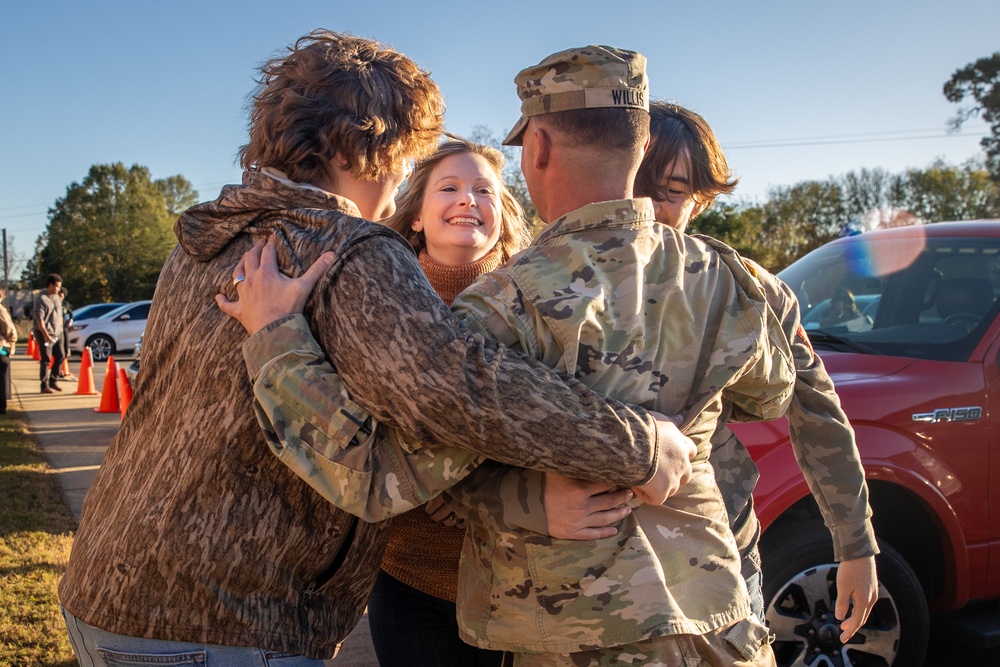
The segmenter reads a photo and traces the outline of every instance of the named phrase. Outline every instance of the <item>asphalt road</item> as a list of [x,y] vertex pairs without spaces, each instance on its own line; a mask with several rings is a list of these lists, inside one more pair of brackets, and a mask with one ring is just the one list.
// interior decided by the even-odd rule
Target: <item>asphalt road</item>
[[[61,483],[72,511],[79,520],[84,496],[101,463],[104,452],[118,431],[121,416],[117,413],[98,413],[93,410],[100,404],[100,396],[76,395],[77,382],[63,382],[64,392],[44,395],[38,392],[38,364],[24,356],[23,348],[11,361],[15,407],[20,401],[20,406],[29,416],[31,427]],[[949,640],[946,629],[949,618],[934,618],[928,655],[923,667],[1000,667],[1000,648],[981,650],[960,646]],[[330,667],[377,667],[365,616],[343,645],[337,657],[327,662]],[[107,364],[97,363],[94,369],[95,388],[99,393],[102,389]],[[116,357],[119,368],[132,362],[128,356]],[[71,371],[79,376],[79,357],[71,361]],[[988,609],[1000,616],[1000,605],[993,603]]]

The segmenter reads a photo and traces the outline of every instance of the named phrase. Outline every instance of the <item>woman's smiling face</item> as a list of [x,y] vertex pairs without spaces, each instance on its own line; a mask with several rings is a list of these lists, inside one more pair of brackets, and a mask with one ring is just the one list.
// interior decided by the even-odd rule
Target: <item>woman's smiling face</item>
[[501,184],[492,166],[480,155],[461,153],[446,157],[433,168],[427,182],[419,215],[412,223],[413,229],[425,233],[427,253],[437,262],[449,265],[472,263],[488,255],[498,242],[502,225],[500,196]]

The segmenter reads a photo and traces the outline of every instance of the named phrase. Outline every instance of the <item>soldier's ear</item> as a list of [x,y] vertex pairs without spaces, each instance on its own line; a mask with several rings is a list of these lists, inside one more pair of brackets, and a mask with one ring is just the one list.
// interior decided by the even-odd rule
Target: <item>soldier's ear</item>
[[552,141],[550,136],[546,130],[542,127],[537,125],[530,127],[525,132],[532,132],[532,151],[530,155],[532,162],[532,166],[536,169],[544,168],[548,164],[552,147]]

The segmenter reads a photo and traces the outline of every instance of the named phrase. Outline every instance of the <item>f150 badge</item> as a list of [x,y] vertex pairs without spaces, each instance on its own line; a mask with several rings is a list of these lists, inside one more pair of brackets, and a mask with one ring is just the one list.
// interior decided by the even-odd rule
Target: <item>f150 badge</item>
[[922,413],[916,413],[912,415],[912,420],[918,422],[927,422],[932,423],[947,422],[970,421],[977,420],[982,417],[982,407],[959,407],[957,408],[946,408],[936,409],[932,412]]

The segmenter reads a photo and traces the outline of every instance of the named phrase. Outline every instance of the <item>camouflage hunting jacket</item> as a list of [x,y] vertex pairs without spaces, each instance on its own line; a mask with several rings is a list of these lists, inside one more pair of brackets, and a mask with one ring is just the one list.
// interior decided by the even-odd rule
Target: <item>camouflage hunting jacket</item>
[[[231,278],[238,261],[258,237],[276,235],[278,264],[286,275],[298,276],[328,249],[337,259],[319,281],[298,321],[324,344],[360,407],[411,436],[477,448],[494,458],[520,462],[526,457],[545,468],[585,470],[574,452],[540,451],[534,443],[553,430],[583,442],[620,481],[644,479],[656,457],[653,420],[615,402],[612,406],[574,380],[569,387],[550,369],[484,343],[481,336],[459,332],[455,318],[429,285],[410,247],[392,230],[360,219],[354,203],[332,194],[250,171],[241,186],[226,186],[217,200],[199,205],[184,213],[174,227],[180,241],[161,271],[144,338],[142,380],[85,501],[82,520],[59,592],[62,604],[79,619],[104,630],[137,637],[243,646],[328,658],[360,619],[382,556],[387,524],[365,524],[330,504],[271,454],[252,411],[252,386],[239,357],[246,331],[216,307],[215,294],[238,298]],[[306,384],[291,388],[292,406],[311,389]],[[608,454],[609,442],[623,442],[624,453]]]

